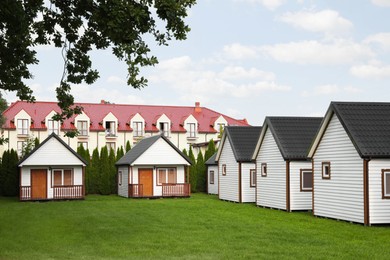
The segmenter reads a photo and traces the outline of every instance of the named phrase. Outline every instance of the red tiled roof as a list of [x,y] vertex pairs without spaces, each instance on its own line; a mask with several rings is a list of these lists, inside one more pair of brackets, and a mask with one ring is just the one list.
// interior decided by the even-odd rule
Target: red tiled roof
[[[89,117],[91,122],[90,131],[104,131],[103,120],[110,112],[118,119],[118,131],[133,131],[129,124],[132,117],[138,113],[145,119],[145,132],[157,132],[156,122],[161,115],[165,114],[171,121],[171,132],[186,132],[183,126],[183,118],[187,118],[191,114],[195,117],[198,122],[198,131],[201,133],[216,133],[210,122],[214,122],[221,114],[230,125],[245,126],[249,125],[245,119],[238,120],[201,106],[201,112],[195,112],[195,107],[179,106],[132,105],[118,104],[87,103],[76,103],[75,105],[82,106],[85,114]],[[18,101],[10,105],[10,107],[2,113],[7,118],[3,129],[15,129],[16,127],[13,121],[16,114],[18,114],[22,109],[29,114],[32,120],[31,130],[45,130],[44,120],[51,111],[61,112],[56,102],[40,102],[30,103],[23,101]],[[74,117],[64,121],[60,129],[65,130],[75,129],[74,121]]]

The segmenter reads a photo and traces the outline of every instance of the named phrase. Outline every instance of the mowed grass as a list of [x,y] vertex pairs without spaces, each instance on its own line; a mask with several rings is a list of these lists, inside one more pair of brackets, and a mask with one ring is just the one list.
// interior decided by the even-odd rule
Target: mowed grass
[[84,201],[20,202],[14,198],[0,198],[0,259],[101,259],[105,258],[158,259],[221,259],[258,258],[277,259],[283,258],[310,259],[344,258],[351,259],[385,259],[390,257],[390,226],[368,227],[346,222],[313,217],[307,212],[289,213],[282,211],[260,208],[250,204],[237,204],[218,200],[216,196],[194,193],[190,199],[128,199],[115,196],[88,196]]

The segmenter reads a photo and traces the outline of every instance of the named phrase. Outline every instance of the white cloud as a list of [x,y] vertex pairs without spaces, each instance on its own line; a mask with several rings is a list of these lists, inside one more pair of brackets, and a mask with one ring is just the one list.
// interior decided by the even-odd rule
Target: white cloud
[[337,85],[333,84],[329,84],[325,85],[322,85],[314,87],[311,91],[307,90],[302,91],[301,96],[305,97],[322,96],[326,96],[340,94],[344,93],[345,94],[355,94],[360,93],[363,91],[361,89],[354,87],[351,86],[341,87]]
[[252,4],[258,4],[262,5],[268,9],[270,10],[274,10],[278,8],[280,6],[286,1],[284,0],[234,0],[237,2],[246,2]]
[[329,10],[315,11],[311,10],[296,12],[288,12],[279,17],[280,20],[295,27],[303,29],[312,32],[317,32],[333,34],[337,34],[344,33],[349,31],[353,28],[353,24],[348,20],[340,16],[340,14],[336,11],[327,9]]
[[354,66],[350,69],[350,73],[355,76],[360,78],[371,79],[375,79],[390,78],[390,66],[368,64],[370,65],[360,65]]
[[329,43],[324,43],[312,40],[313,41],[305,41],[263,46],[262,51],[278,61],[283,62],[288,62],[302,64],[347,64],[355,62],[355,61],[364,60],[374,57],[374,54],[368,46],[358,44],[350,41],[342,40],[333,41]]
[[382,49],[386,51],[390,51],[390,33],[379,33],[377,34],[371,35],[367,37],[364,41],[364,43],[369,44],[378,44]]
[[385,7],[390,7],[390,0],[371,0],[371,2],[375,5]]
[[127,84],[125,80],[117,76],[111,76],[107,78],[107,83],[111,83],[123,85]]
[[229,59],[239,60],[246,59],[252,59],[256,57],[257,57],[257,51],[256,47],[253,47],[242,45],[238,43],[234,43],[234,44],[224,46],[223,49],[223,56]]
[[275,75],[271,72],[267,72],[253,68],[246,70],[245,68],[237,66],[227,66],[229,67],[225,67],[223,71],[218,74],[219,77],[223,79],[233,79],[231,80],[238,79],[263,79],[269,81],[271,81],[275,79]]

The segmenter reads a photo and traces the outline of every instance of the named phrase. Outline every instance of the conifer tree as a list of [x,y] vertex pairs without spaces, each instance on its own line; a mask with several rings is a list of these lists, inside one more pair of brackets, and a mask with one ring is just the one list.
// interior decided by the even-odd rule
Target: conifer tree
[[190,176],[191,192],[196,192],[197,186],[197,184],[196,163],[195,157],[192,150],[192,147],[190,147],[189,152],[189,159],[191,160],[192,164],[190,167]]
[[19,174],[17,166],[18,162],[18,156],[16,151],[12,149],[10,151],[6,151],[3,153],[2,164],[1,170],[3,174],[3,182],[1,183],[2,187],[2,192],[4,196],[17,196],[19,193]]
[[103,147],[102,147],[100,152],[99,171],[99,175],[100,179],[99,186],[99,193],[103,195],[107,195],[110,194],[111,189],[110,182],[110,174],[109,155],[108,150],[106,146],[105,146]]
[[92,180],[91,180],[89,171],[91,166],[90,165],[91,161],[89,152],[88,148],[86,151],[82,144],[77,148],[77,152],[87,163],[87,165],[85,169],[85,176],[86,194],[89,194],[91,183]]
[[187,157],[188,155],[188,153],[186,149],[184,148],[182,151],[182,153],[186,155]]
[[206,190],[206,171],[205,162],[203,158],[202,152],[201,151],[198,153],[196,165],[197,184],[197,191],[200,192],[205,192]]
[[116,159],[115,152],[111,147],[109,154],[108,160],[109,172],[109,178],[110,194],[117,194],[117,179],[116,177],[117,173],[115,165]]
[[120,146],[117,150],[116,157],[116,161],[117,161],[123,157],[124,155],[124,153],[123,146]]
[[126,149],[125,147],[126,153],[130,150],[131,150],[131,145],[129,141],[129,139],[126,143]]
[[211,139],[208,144],[208,145],[207,149],[205,153],[204,159],[205,163],[209,158],[213,156],[216,151],[216,149],[215,144],[213,139]]
[[38,138],[36,137],[34,140],[34,148],[38,146],[39,146],[40,142]]
[[99,175],[100,169],[100,160],[99,155],[98,148],[95,148],[93,151],[91,160],[88,172],[89,183],[89,187],[88,194],[98,194],[98,189],[100,185],[100,173]]

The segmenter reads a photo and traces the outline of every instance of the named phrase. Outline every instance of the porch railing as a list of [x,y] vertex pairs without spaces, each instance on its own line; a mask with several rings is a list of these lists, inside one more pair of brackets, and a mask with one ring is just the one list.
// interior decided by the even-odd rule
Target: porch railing
[[162,196],[165,197],[189,197],[190,195],[190,184],[185,183],[183,184],[179,184],[162,184]]
[[30,200],[31,198],[31,186],[21,186],[20,189],[20,200]]
[[83,198],[83,186],[81,185],[74,185],[70,186],[63,186],[53,187],[53,199],[76,199]]
[[143,184],[129,184],[128,195],[130,197],[143,197]]

